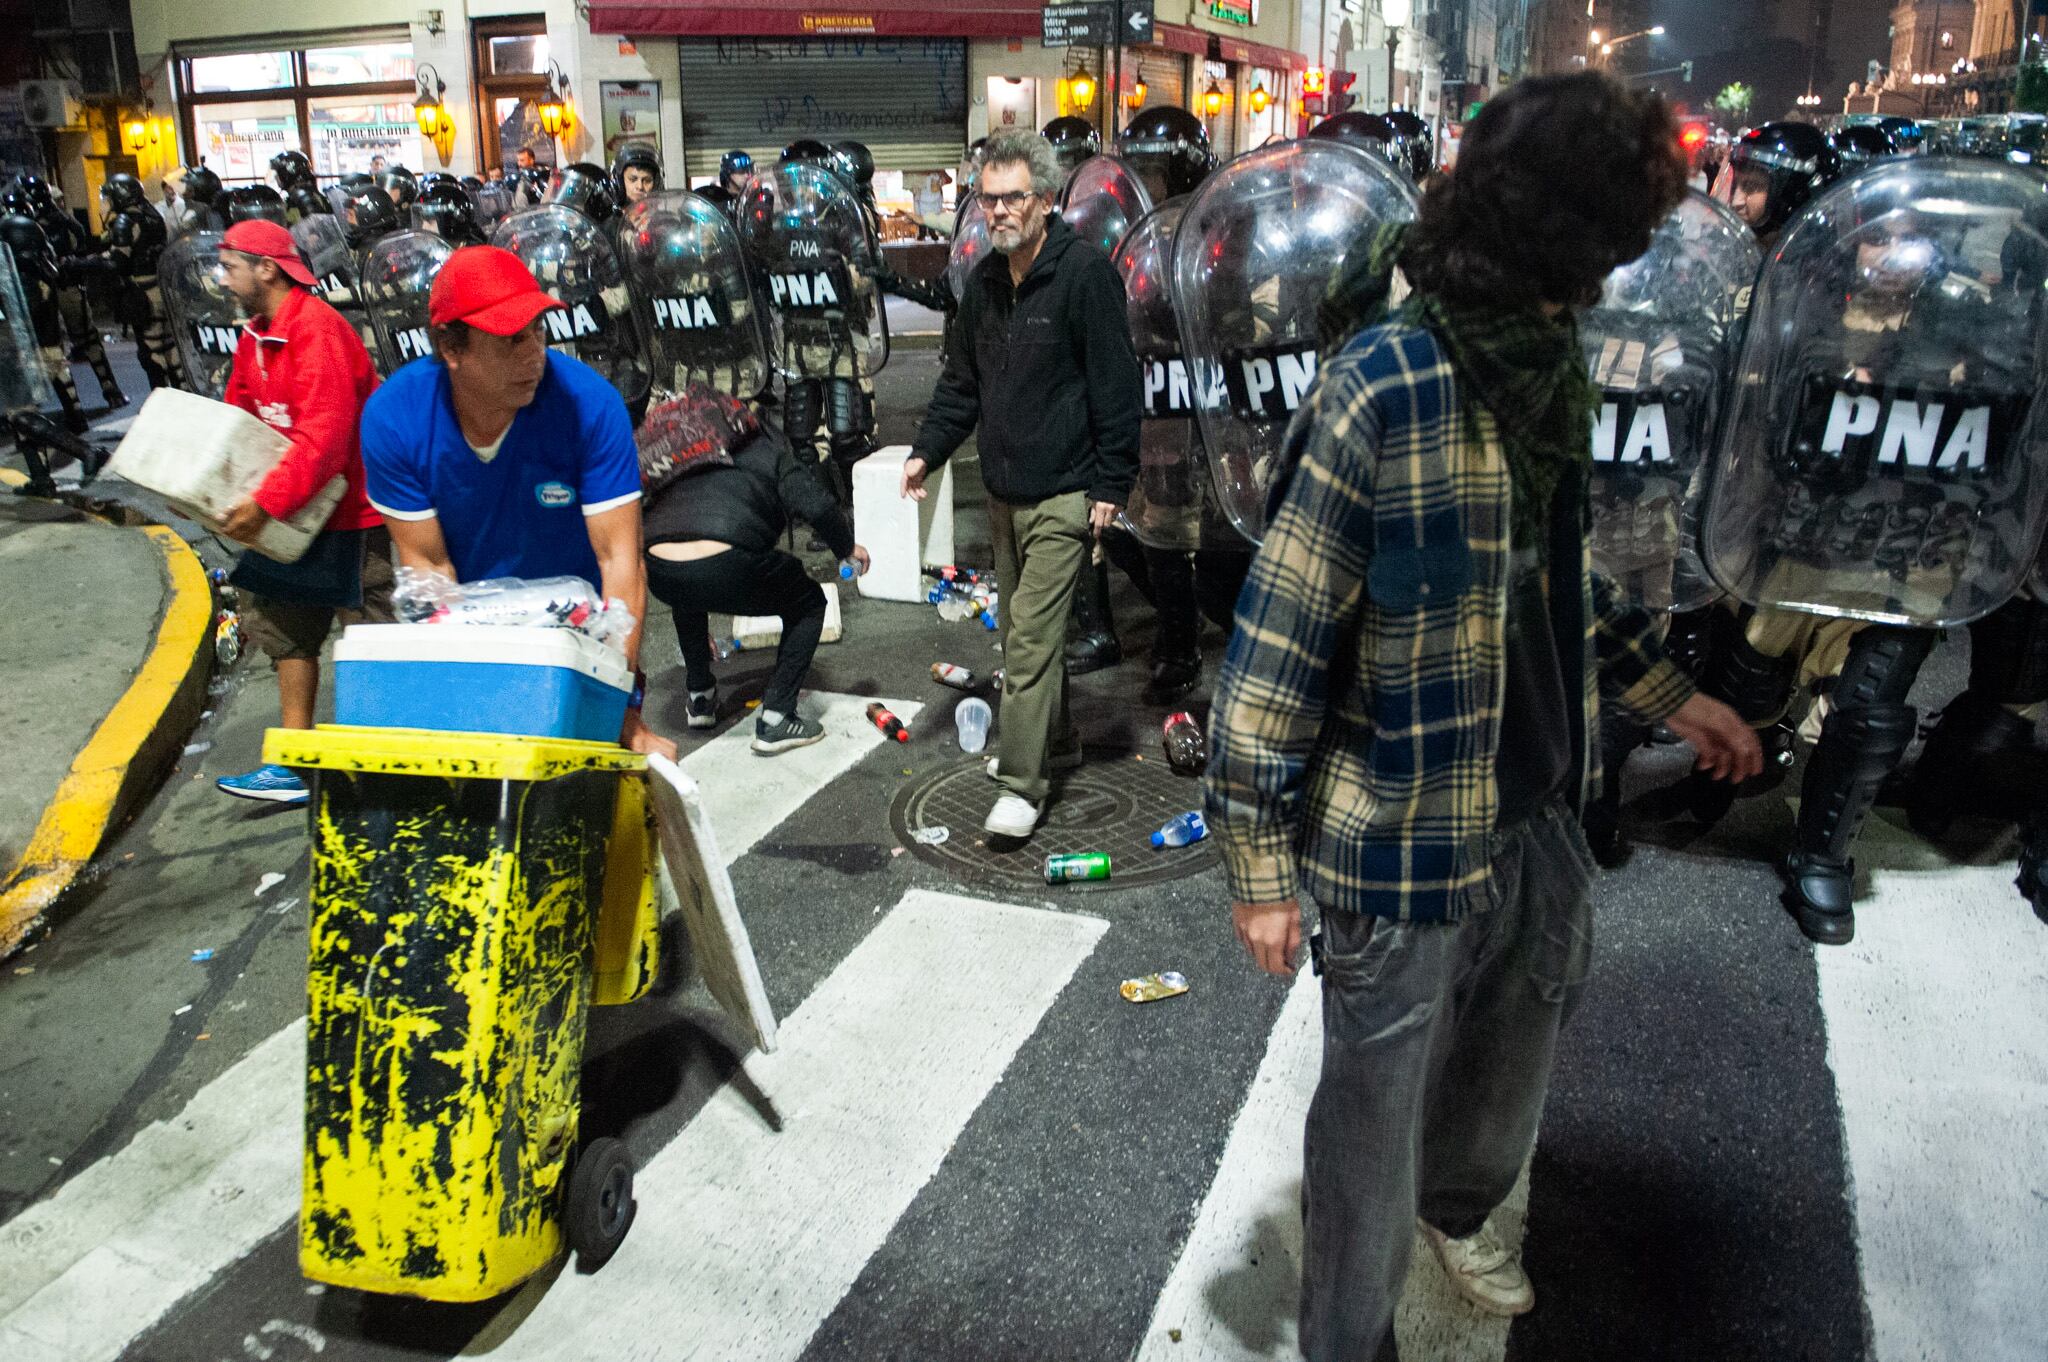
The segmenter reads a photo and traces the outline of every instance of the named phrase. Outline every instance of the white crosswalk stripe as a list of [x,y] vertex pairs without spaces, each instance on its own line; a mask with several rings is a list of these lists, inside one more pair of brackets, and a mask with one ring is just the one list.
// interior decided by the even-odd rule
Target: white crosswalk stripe
[[[150,1127],[123,1149],[80,1172],[55,1194],[0,1228],[0,1358],[111,1359],[171,1308],[295,1215],[299,1199],[304,1020],[262,1042],[199,1093],[177,1117]],[[681,765],[708,791],[746,790],[747,798],[710,801],[721,854],[731,862],[885,739],[864,718],[864,697],[816,693],[804,703],[828,730],[825,742],[768,760],[749,753],[752,724],[745,721],[690,754]],[[886,702],[908,723],[922,707],[914,701]]]

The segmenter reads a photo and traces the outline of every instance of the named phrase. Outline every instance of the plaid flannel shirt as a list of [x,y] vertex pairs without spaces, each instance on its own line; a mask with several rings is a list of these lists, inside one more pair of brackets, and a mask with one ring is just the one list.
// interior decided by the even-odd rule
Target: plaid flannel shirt
[[[1238,902],[1291,899],[1304,885],[1322,906],[1408,921],[1445,922],[1490,905],[1510,562],[1508,473],[1494,421],[1479,405],[1462,402],[1450,360],[1426,329],[1389,323],[1365,330],[1323,365],[1316,390],[1291,424],[1281,456],[1284,483],[1241,599],[1215,698],[1204,804]],[[1648,614],[1616,604],[1609,586],[1593,573],[1580,518],[1566,528],[1577,549],[1586,645],[1579,668],[1584,713],[1560,718],[1576,729],[1580,806],[1598,778],[1598,667],[1626,706],[1647,723],[1663,720],[1693,694],[1691,682],[1664,657]]]

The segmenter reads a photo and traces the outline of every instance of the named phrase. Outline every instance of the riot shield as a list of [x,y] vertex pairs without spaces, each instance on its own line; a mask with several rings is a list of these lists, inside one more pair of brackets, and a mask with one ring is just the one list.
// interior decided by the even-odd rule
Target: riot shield
[[487,181],[469,192],[479,227],[488,235],[498,224],[516,210],[514,189],[508,183],[501,181]]
[[766,287],[773,315],[776,365],[788,380],[869,377],[885,366],[890,348],[886,311],[874,282],[880,270],[880,247],[865,211],[851,188],[833,173],[812,164],[790,161],[759,177],[739,206],[738,218],[743,245]]
[[603,230],[582,213],[556,205],[544,205],[508,216],[492,233],[492,243],[519,256],[545,290],[566,306],[542,315],[542,323],[547,343],[590,365],[611,382],[630,407],[641,403],[649,394],[650,376],[646,347],[617,254]]
[[988,230],[986,215],[977,199],[968,196],[966,205],[958,216],[950,250],[947,274],[954,298],[958,299],[966,297],[967,282],[973,270],[993,249]]
[[40,411],[57,410],[59,402],[40,355],[24,289],[17,273],[12,251],[0,245],[0,415],[28,408]]
[[1173,291],[1203,444],[1222,512],[1254,544],[1264,537],[1267,495],[1287,423],[1311,390],[1316,375],[1317,309],[1330,277],[1354,246],[1362,246],[1379,226],[1413,217],[1418,203],[1414,188],[1385,161],[1333,139],[1282,142],[1244,154],[1223,165],[1192,195],[1174,239]]
[[244,321],[239,305],[217,277],[218,255],[224,238],[222,233],[202,232],[183,237],[167,246],[159,261],[160,288],[180,349],[190,390],[217,400],[223,398]]
[[1702,539],[1705,562],[1718,584],[1751,605],[1915,627],[1945,627],[1973,620],[2003,604],[2026,575],[2048,511],[2048,402],[2044,402],[2039,298],[2048,275],[2048,211],[2038,178],[2010,165],[1918,157],[1875,166],[1821,196],[1786,230],[1758,288],[1711,475]]
[[374,359],[380,354],[377,338],[362,301],[357,254],[348,245],[343,220],[327,213],[305,216],[290,229],[298,250],[316,278],[318,294],[341,314],[356,331]]
[[374,335],[380,370],[386,374],[432,353],[429,337],[429,299],[432,282],[455,247],[437,234],[424,231],[410,231],[385,235],[365,254],[361,268],[361,291]]
[[1115,156],[1100,155],[1083,162],[1068,178],[1057,204],[1062,217],[1081,239],[1110,254],[1132,225],[1152,210],[1155,204],[1143,181],[1127,162]]
[[748,400],[769,389],[773,373],[767,332],[735,224],[720,208],[691,191],[673,190],[656,193],[627,209],[615,225],[619,254],[652,351],[654,401],[664,401],[695,381]]
[[1582,346],[1598,396],[1593,432],[1590,545],[1595,565],[1627,598],[1653,611],[1684,611],[1707,605],[1720,594],[1699,562],[1696,540],[1709,454],[1733,366],[1741,317],[1762,258],[1752,233],[1733,212],[1695,189],[1657,232],[1647,253],[1608,276],[1600,302],[1579,320]]
[[1125,234],[1112,258],[1125,284],[1128,319],[1141,370],[1143,403],[1138,476],[1121,520],[1144,544],[1158,549],[1245,548],[1246,540],[1225,515],[1216,498],[1197,429],[1191,377],[1182,352],[1182,339],[1171,295],[1172,241],[1188,200],[1173,200],[1147,214]]

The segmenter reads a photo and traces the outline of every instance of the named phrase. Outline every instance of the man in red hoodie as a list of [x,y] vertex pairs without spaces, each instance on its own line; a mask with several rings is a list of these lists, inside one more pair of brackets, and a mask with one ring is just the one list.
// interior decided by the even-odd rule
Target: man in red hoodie
[[[298,562],[284,565],[253,551],[242,553],[228,580],[241,590],[243,632],[273,660],[279,684],[282,727],[312,728],[318,688],[319,656],[338,615],[345,622],[391,619],[392,560],[388,533],[366,497],[357,428],[364,403],[380,381],[354,328],[315,293],[315,279],[284,227],[255,219],[230,227],[219,251],[220,278],[252,320],[245,324],[224,398],[228,403],[250,412],[289,439],[291,447],[256,492],[229,511],[222,530],[238,542],[251,543],[270,520],[292,517],[338,476],[347,487],[321,534]],[[309,793],[297,774],[267,765],[217,782],[219,789],[237,797],[291,804],[304,803]]]

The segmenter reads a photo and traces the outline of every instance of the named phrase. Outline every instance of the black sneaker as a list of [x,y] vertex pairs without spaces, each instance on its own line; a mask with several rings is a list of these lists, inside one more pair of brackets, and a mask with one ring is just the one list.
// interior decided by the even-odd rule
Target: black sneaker
[[793,713],[771,727],[764,720],[756,719],[756,731],[750,749],[757,754],[773,755],[821,741],[826,734],[821,724]]
[[687,698],[687,726],[693,729],[707,729],[715,727],[717,722],[717,695],[715,690],[700,694],[692,693]]

